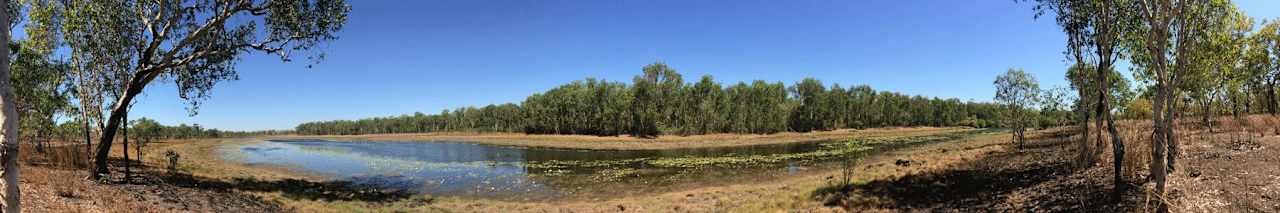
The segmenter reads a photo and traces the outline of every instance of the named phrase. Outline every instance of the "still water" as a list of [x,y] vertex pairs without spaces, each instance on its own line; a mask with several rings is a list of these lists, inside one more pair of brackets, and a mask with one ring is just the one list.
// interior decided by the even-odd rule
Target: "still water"
[[[223,149],[225,158],[250,165],[284,166],[298,171],[322,175],[337,181],[347,181],[359,186],[375,187],[438,195],[531,199],[551,199],[587,195],[598,197],[628,193],[657,192],[680,186],[694,186],[788,175],[832,164],[873,149],[875,144],[856,141],[839,142],[835,141],[737,147],[662,150],[600,151],[512,147],[445,141],[400,142],[366,141],[339,142],[322,140],[305,139],[301,140],[268,140],[247,144],[229,145]],[[952,140],[959,136],[898,139],[907,142],[922,142]]]

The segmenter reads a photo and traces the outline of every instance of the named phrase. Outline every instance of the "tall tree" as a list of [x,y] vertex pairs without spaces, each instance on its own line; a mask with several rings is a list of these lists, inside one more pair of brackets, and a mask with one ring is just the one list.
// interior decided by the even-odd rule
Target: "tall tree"
[[678,116],[681,102],[677,100],[684,83],[681,75],[674,69],[662,62],[656,62],[643,67],[643,74],[636,77],[652,87],[653,99],[650,100],[656,109],[657,117],[657,122],[659,127],[669,127],[681,125],[677,123],[679,120]]
[[637,76],[633,79],[633,91],[634,99],[631,105],[632,127],[631,135],[636,137],[647,138],[656,137],[660,132],[659,127],[661,123],[666,117],[661,105],[666,102],[661,100],[667,92],[669,85],[663,84],[668,82],[671,77],[678,76],[674,70],[659,62],[645,66],[643,69],[643,75]]
[[1020,69],[1016,69],[1010,68],[1007,72],[997,77],[994,83],[997,89],[995,96],[995,100],[1006,107],[1006,125],[1014,130],[1013,140],[1017,145],[1020,150],[1025,145],[1025,129],[1030,125],[1032,116],[1029,112],[1031,107],[1037,103],[1037,96],[1040,92],[1038,83],[1034,77]]
[[1254,36],[1256,56],[1254,64],[1257,65],[1253,78],[1261,82],[1260,84],[1263,88],[1258,90],[1262,95],[1261,100],[1267,112],[1273,115],[1280,113],[1280,103],[1277,99],[1276,87],[1280,84],[1280,18],[1264,24]]
[[93,178],[97,179],[108,172],[107,157],[115,135],[131,102],[148,85],[157,79],[170,79],[174,81],[180,97],[188,103],[190,112],[194,114],[201,101],[207,98],[216,83],[238,78],[234,64],[241,55],[254,52],[276,55],[283,61],[291,61],[293,52],[316,53],[306,58],[318,60],[323,58],[323,53],[314,50],[321,43],[336,39],[336,33],[345,24],[350,8],[343,0],[312,0],[290,1],[253,0],[145,1],[101,1],[73,0],[67,1],[33,0],[31,4],[33,13],[50,14],[48,19],[33,19],[27,30],[33,32],[33,38],[49,44],[63,44],[70,52],[75,69],[83,73],[90,73],[108,89],[122,91],[118,94],[106,94],[111,101],[103,105],[82,105],[83,110],[105,109],[110,114],[104,119],[95,156]]
[[[20,169],[18,163],[19,145],[18,141],[19,131],[19,117],[16,106],[14,94],[11,85],[9,48],[0,48],[0,187],[4,188],[0,196],[0,210],[7,212],[21,212],[21,195],[18,178]],[[0,23],[4,24],[4,28],[0,30],[0,44],[6,44],[10,43],[11,13],[18,11],[11,9],[11,3],[7,0],[0,0]]]
[[42,152],[46,141],[55,134],[56,124],[54,116],[67,112],[69,106],[67,102],[67,92],[64,86],[66,64],[56,60],[51,60],[48,54],[38,52],[32,49],[32,43],[23,41],[10,42],[11,60],[11,85],[14,90],[16,107],[20,118],[20,130],[23,134],[23,138],[36,144],[37,151]]
[[793,97],[797,100],[799,105],[792,111],[790,125],[794,131],[805,132],[829,129],[825,124],[827,119],[826,89],[823,85],[821,81],[813,78],[806,78],[791,87],[790,91]]
[[1216,17],[1222,19],[1204,29],[1204,40],[1193,45],[1188,52],[1188,62],[1185,80],[1180,89],[1186,91],[1186,98],[1193,100],[1188,104],[1198,106],[1202,125],[1211,132],[1213,131],[1211,119],[1215,114],[1218,97],[1229,92],[1225,89],[1230,87],[1231,78],[1242,63],[1248,32],[1252,30],[1254,23],[1252,19],[1241,11],[1232,7],[1225,14]]
[[[1093,91],[1094,103],[1095,126],[1102,128],[1105,123],[1112,142],[1114,174],[1114,196],[1118,201],[1123,185],[1121,176],[1124,151],[1124,143],[1117,131],[1112,113],[1113,108],[1109,98],[1109,72],[1121,52],[1123,35],[1127,33],[1134,20],[1130,14],[1132,4],[1124,0],[1037,0],[1037,17],[1047,12],[1054,12],[1058,24],[1068,36],[1067,53],[1076,64],[1088,64],[1095,65],[1093,70],[1097,73],[1092,80],[1097,82],[1098,87]],[[1085,128],[1083,144],[1087,144],[1087,115],[1085,124],[1080,124]],[[1099,130],[1097,140],[1102,140],[1101,128]],[[1086,158],[1091,164],[1093,158]]]
[[[1134,47],[1134,64],[1142,69],[1141,75],[1154,81],[1153,119],[1154,127],[1153,133],[1151,172],[1152,181],[1156,183],[1157,196],[1164,197],[1166,175],[1175,168],[1178,151],[1177,135],[1175,134],[1178,97],[1188,76],[1194,76],[1197,70],[1192,68],[1193,64],[1198,62],[1197,47],[1205,44],[1216,25],[1226,24],[1224,17],[1229,16],[1232,6],[1229,1],[1213,0],[1138,0],[1135,4],[1139,22],[1131,43]],[[1166,211],[1167,206],[1161,203],[1160,211]]]

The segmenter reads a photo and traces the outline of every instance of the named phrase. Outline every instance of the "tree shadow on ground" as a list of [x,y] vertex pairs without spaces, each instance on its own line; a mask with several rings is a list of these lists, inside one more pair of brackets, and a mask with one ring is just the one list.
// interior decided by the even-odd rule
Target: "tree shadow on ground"
[[395,190],[385,189],[373,186],[357,184],[350,181],[324,181],[320,182],[301,179],[264,180],[248,177],[239,177],[228,179],[219,179],[193,176],[182,172],[172,173],[164,169],[140,164],[136,161],[131,161],[132,180],[128,181],[124,180],[123,159],[117,158],[110,158],[109,164],[112,171],[109,182],[119,184],[166,185],[203,190],[221,191],[225,192],[235,190],[257,192],[278,192],[289,198],[298,199],[332,201],[392,202],[412,197],[413,193],[406,190]]
[[[1009,150],[990,153],[979,159],[969,161],[950,168],[911,174],[892,179],[871,181],[863,184],[837,185],[823,187],[812,193],[814,197],[820,199],[827,205],[838,206],[851,210],[896,210],[917,211],[922,210],[997,211],[1065,211],[1106,212],[1123,211],[1133,205],[1117,205],[1111,192],[1112,187],[1109,176],[1096,169],[1073,170],[1071,160],[1075,152],[1067,147],[1076,144],[1066,138],[1067,134],[1049,134],[1036,138],[1030,138],[1024,148],[1020,150],[1011,145]],[[1127,203],[1138,192],[1127,188],[1124,196]],[[1106,178],[1095,178],[1099,175]]]
[[300,179],[261,180],[254,178],[239,177],[228,180],[221,180],[198,177],[184,174],[174,174],[165,178],[166,182],[179,187],[196,188],[206,190],[237,190],[259,192],[281,192],[286,198],[331,201],[393,202],[408,198],[414,194],[404,190],[388,190],[370,186],[363,186],[347,181],[330,181],[318,182]]

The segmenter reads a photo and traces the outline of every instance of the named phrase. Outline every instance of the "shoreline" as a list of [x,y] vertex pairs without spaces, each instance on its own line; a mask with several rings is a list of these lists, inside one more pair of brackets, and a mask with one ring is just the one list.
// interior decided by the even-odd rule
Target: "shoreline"
[[[589,211],[616,210],[617,206],[643,211],[736,209],[746,211],[797,209],[830,209],[811,197],[813,190],[826,186],[831,177],[839,175],[839,170],[813,168],[800,174],[752,178],[759,180],[772,180],[767,184],[757,184],[741,180],[729,183],[705,184],[681,184],[677,190],[628,194],[617,197],[591,199],[577,198],[558,200],[526,201],[503,199],[439,195],[414,195],[407,199],[387,203],[352,201],[328,201],[291,198],[278,192],[239,192],[262,197],[281,204],[284,208],[302,212],[325,212],[340,209],[352,210],[359,209],[444,211],[485,212],[512,210],[522,212],[571,209]],[[865,170],[854,175],[858,182],[887,179],[909,173],[941,168],[957,162],[956,158],[972,157],[1000,147],[997,138],[1004,138],[1007,133],[993,135],[981,134],[954,140],[950,143],[930,143],[893,149],[871,154],[857,166]],[[177,148],[192,156],[191,160],[205,162],[188,168],[192,175],[222,179],[230,179],[247,176],[266,180],[299,179],[314,181],[325,181],[288,168],[241,164],[219,157],[219,147],[267,138],[205,140],[170,144],[164,148]],[[898,128],[861,131],[855,134],[851,131],[790,134],[785,137],[768,137],[772,139],[804,139],[818,135],[832,137],[839,136],[843,139],[865,137],[926,136],[973,130],[968,128]],[[928,165],[908,167],[887,166],[904,157],[915,160],[930,159]],[[683,141],[664,142],[670,145],[694,144],[705,148],[705,143],[694,142],[682,137]],[[764,205],[724,200],[731,197],[747,197]],[[792,143],[800,140],[770,140],[762,143],[737,144],[750,145]],[[950,155],[935,155],[938,148],[954,150]],[[400,137],[406,140],[422,138],[399,135],[378,135],[382,137]],[[367,136],[351,136],[342,138],[357,140]],[[686,200],[691,202],[669,203],[674,200]],[[612,143],[627,143],[620,140]],[[590,143],[580,141],[572,143]],[[472,143],[491,144],[486,142]]]
[[789,132],[770,134],[721,134],[678,136],[664,136],[654,139],[643,139],[627,136],[552,135],[544,135],[517,133],[471,133],[467,132],[383,134],[367,135],[295,135],[254,137],[263,140],[318,139],[339,142],[373,141],[388,142],[456,142],[513,147],[588,150],[661,150],[707,148],[719,148],[813,142],[857,138],[885,136],[917,136],[950,133],[975,129],[959,127],[898,127],[900,128],[844,129],[803,133]]

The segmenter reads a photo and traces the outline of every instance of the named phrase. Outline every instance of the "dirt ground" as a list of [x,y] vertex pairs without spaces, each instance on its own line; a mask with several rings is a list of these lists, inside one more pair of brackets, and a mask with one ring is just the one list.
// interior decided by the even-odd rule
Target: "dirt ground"
[[[691,188],[661,193],[602,200],[575,200],[527,202],[410,195],[355,188],[271,169],[231,164],[203,155],[227,140],[204,140],[158,144],[147,150],[148,165],[158,165],[160,150],[178,150],[192,162],[182,167],[190,176],[168,177],[163,170],[148,167],[134,183],[123,183],[119,177],[103,183],[85,180],[83,169],[65,168],[24,158],[23,176],[24,208],[31,212],[340,212],[358,210],[428,212],[933,212],[997,212],[1020,211],[1045,212],[1151,212],[1160,198],[1151,192],[1154,184],[1147,182],[1144,160],[1150,158],[1148,142],[1142,140],[1144,122],[1126,122],[1134,130],[1121,133],[1128,142],[1123,191],[1120,197],[1113,197],[1111,154],[1105,151],[1097,164],[1085,167],[1076,165],[1078,141],[1067,128],[1036,131],[1022,150],[1009,143],[1009,134],[986,134],[949,142],[926,144],[870,155],[854,165],[848,185],[840,183],[844,173],[839,169],[816,169],[776,179]],[[1225,121],[1212,133],[1193,128],[1194,124],[1180,124],[1182,154],[1174,172],[1169,176],[1167,199],[1173,212],[1280,212],[1280,129],[1276,117],[1252,117],[1243,121]]]
[[82,168],[62,168],[46,165],[25,165],[20,176],[24,211],[31,212],[280,212],[285,210],[277,203],[273,203],[253,195],[241,193],[228,189],[184,186],[178,179],[165,178],[164,172],[154,168],[140,168],[135,164],[131,170],[135,173],[132,182],[124,182],[122,166],[123,160],[117,159],[113,168],[116,176],[102,182],[92,181],[87,178],[88,172]]
[[[1111,190],[1110,167],[1102,166],[1074,170],[1072,162],[1074,158],[1073,141],[1067,139],[1065,130],[1061,130],[1043,131],[1031,135],[1027,144],[1021,150],[1010,144],[999,144],[1000,148],[994,149],[970,159],[944,167],[915,173],[905,173],[892,178],[871,180],[865,183],[831,189],[820,189],[819,194],[826,191],[824,203],[857,212],[938,211],[981,212],[1004,212],[1019,211],[1042,212],[1131,212],[1135,210],[1134,202],[1141,202],[1138,198],[1142,193],[1127,189],[1120,204],[1112,202]],[[949,150],[933,150],[933,154],[946,155]]]
[[[1129,121],[1122,123],[1120,127],[1130,129],[1121,133],[1127,142],[1122,193],[1119,197],[1114,196],[1113,169],[1110,151],[1102,152],[1103,159],[1093,166],[1081,167],[1076,164],[1079,137],[1070,137],[1066,128],[1036,132],[1023,150],[1007,146],[968,161],[944,168],[835,188],[822,188],[817,191],[825,196],[824,203],[854,212],[948,211],[969,212],[1004,212],[1019,211],[1042,212],[1154,212],[1160,198],[1154,192],[1154,183],[1148,181],[1146,162],[1150,159],[1150,140],[1142,135],[1150,134],[1149,122]],[[1171,212],[1280,212],[1280,135],[1280,119],[1268,116],[1253,116],[1243,119],[1218,118],[1219,127],[1211,134],[1195,122],[1182,122],[1179,129],[1181,152],[1174,171],[1169,175],[1166,199]]]
[[1186,154],[1180,159],[1181,169],[1177,170],[1169,179],[1170,196],[1172,199],[1171,208],[1187,212],[1280,212],[1280,135],[1280,125],[1272,118],[1271,122],[1260,122],[1268,125],[1255,125],[1250,128],[1235,129],[1194,136],[1182,148]]

